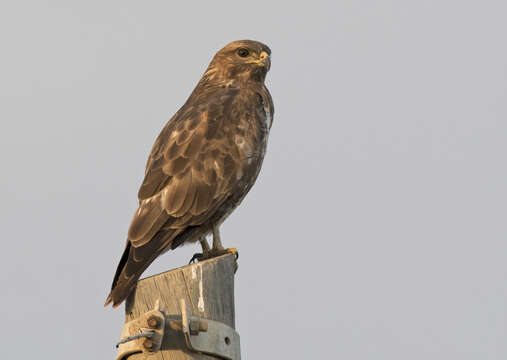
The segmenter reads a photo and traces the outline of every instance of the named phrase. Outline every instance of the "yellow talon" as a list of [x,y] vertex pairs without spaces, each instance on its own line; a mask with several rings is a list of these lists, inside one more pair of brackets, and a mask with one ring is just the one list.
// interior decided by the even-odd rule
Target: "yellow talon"
[[239,257],[239,253],[237,249],[235,248],[227,248],[226,251],[227,253],[234,254],[236,257],[236,261]]

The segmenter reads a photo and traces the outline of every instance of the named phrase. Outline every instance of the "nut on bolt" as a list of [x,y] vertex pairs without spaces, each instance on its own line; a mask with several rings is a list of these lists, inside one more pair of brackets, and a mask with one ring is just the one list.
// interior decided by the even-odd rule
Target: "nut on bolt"
[[206,321],[200,321],[199,326],[199,331],[202,332],[207,332],[208,328],[208,322]]
[[149,350],[153,347],[153,343],[150,339],[146,339],[143,343],[144,349],[145,347],[148,351]]
[[196,335],[200,332],[207,332],[208,328],[208,322],[206,321],[194,320],[190,320],[189,327],[191,336],[192,335]]
[[190,334],[193,335],[197,335],[199,332],[199,320],[192,320],[192,318],[189,322],[189,326]]
[[149,317],[147,321],[148,326],[153,329],[158,329],[160,326],[160,322],[161,324],[159,317],[153,315]]

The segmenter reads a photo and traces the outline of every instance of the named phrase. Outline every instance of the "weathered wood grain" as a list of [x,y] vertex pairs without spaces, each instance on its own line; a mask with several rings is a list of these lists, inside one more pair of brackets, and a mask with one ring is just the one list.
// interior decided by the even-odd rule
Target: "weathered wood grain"
[[[235,324],[234,313],[234,276],[236,261],[234,255],[229,254],[186,266],[146,278],[139,281],[135,292],[130,295],[126,302],[126,322],[134,319],[153,308],[159,298],[161,307],[169,319],[170,317],[178,318],[182,315],[179,307],[180,299],[184,298],[192,315],[222,322],[234,328]],[[148,356],[150,360],[163,360],[216,359],[215,357],[192,353],[186,350],[185,342],[182,332],[172,330],[166,321],[164,340],[160,351],[155,354]],[[142,354],[132,354],[127,360],[140,360],[146,357]]]

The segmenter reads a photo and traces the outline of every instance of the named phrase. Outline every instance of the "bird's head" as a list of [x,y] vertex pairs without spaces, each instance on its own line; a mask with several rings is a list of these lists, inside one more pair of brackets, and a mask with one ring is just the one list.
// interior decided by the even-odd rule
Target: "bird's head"
[[271,58],[270,60],[271,50],[265,44],[251,40],[233,41],[216,53],[205,74],[209,81],[228,83],[231,81],[246,82],[258,82],[263,83],[267,73],[271,65]]

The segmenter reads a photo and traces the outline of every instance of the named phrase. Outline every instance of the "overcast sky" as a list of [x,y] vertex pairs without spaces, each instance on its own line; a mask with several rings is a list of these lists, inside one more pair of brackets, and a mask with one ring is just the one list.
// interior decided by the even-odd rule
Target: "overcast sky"
[[[193,89],[215,52],[231,40],[249,38],[267,43],[273,51],[272,67],[266,81],[275,101],[275,115],[267,154],[259,179],[242,205],[222,226],[223,245],[240,249],[240,266],[236,278],[236,324],[241,337],[243,359],[442,359],[507,359],[507,299],[507,164],[507,5],[505,1],[417,1],[411,0],[302,2],[242,1],[171,2],[167,1],[2,1],[0,8],[0,127],[2,258],[0,262],[2,359],[113,359],[124,317],[123,309],[102,308],[137,204],[136,194],[143,177],[145,162],[156,135]],[[184,265],[199,246],[194,244],[166,254],[150,266],[145,276]]]

